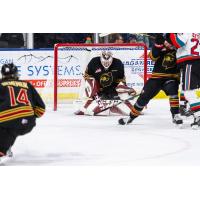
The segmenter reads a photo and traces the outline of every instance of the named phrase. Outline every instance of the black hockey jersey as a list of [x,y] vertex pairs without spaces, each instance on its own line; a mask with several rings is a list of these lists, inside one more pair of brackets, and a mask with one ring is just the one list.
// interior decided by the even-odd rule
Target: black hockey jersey
[[105,69],[103,65],[101,64],[100,57],[94,57],[89,63],[86,69],[84,77],[85,77],[85,79],[92,77],[95,78],[95,79],[99,85],[101,93],[110,93],[115,92],[116,94],[116,90],[115,89],[120,82],[121,82],[125,83],[125,79],[124,66],[120,59],[114,58],[112,63],[109,67],[108,69]]
[[154,61],[155,61],[154,67],[153,69],[151,78],[172,78],[179,79],[180,77],[180,70],[177,65],[176,62],[176,50],[174,49],[166,49],[165,47],[161,48],[156,47],[156,46],[157,45],[153,46],[151,52],[150,50],[149,57]]
[[34,126],[35,124],[35,118],[40,117],[44,114],[45,110],[45,104],[36,90],[30,83],[24,81],[16,80],[1,80],[0,83],[0,126],[5,127],[11,128],[20,129],[26,124],[26,126]]

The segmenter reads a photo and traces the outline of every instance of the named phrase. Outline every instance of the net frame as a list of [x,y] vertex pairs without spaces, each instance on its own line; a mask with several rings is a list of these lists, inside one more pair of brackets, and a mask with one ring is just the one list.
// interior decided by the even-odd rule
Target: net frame
[[54,79],[53,83],[54,91],[53,106],[53,110],[55,111],[57,110],[58,98],[58,51],[60,47],[142,47],[144,51],[144,58],[143,56],[144,62],[144,84],[147,80],[147,57],[148,57],[147,53],[148,49],[145,43],[127,43],[119,44],[109,43],[105,43],[99,44],[101,43],[95,44],[86,44],[68,43],[58,43],[54,45]]

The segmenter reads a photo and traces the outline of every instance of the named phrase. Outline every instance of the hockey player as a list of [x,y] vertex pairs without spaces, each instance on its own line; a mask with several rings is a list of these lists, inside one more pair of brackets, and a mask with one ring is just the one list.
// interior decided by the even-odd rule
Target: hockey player
[[4,64],[1,69],[2,80],[0,80],[0,111],[0,164],[2,164],[8,157],[12,155],[10,150],[15,142],[17,137],[31,132],[33,128],[36,124],[36,118],[40,117],[44,114],[45,110],[45,105],[43,101],[37,92],[31,84],[27,82],[19,80],[18,77],[17,67],[12,63],[10,64]]
[[[130,94],[135,94],[135,90],[126,86],[126,83],[123,63],[118,59],[113,57],[111,51],[102,51],[100,56],[92,58],[87,67],[84,76],[86,84],[85,89],[86,95],[89,99],[80,110],[78,110],[75,114],[79,115],[88,114],[94,115],[98,113],[107,106],[110,106],[114,102],[119,101],[121,96],[126,99]],[[123,114],[123,111],[121,109],[114,106],[111,110],[119,114]],[[125,103],[130,111],[130,102],[126,101]],[[111,103],[106,103],[108,101]]]
[[177,54],[176,52],[177,62],[178,66],[181,68],[182,76],[182,91],[190,106],[190,110],[192,111],[194,117],[194,121],[191,125],[192,129],[196,129],[200,127],[200,100],[196,94],[196,90],[200,88],[200,34],[196,33],[170,33],[170,40],[173,45],[177,48]]
[[162,34],[158,34],[156,38],[155,43],[153,47],[149,54],[150,58],[155,62],[151,78],[147,81],[143,88],[141,94],[132,108],[129,118],[122,118],[118,120],[119,124],[123,125],[131,123],[134,119],[138,117],[143,109],[149,102],[152,98],[156,96],[160,90],[163,90],[169,98],[170,108],[173,123],[180,125],[183,123],[182,119],[180,118],[179,111],[179,99],[178,95],[179,81],[180,76],[179,71],[176,64],[176,51],[171,44],[167,42],[166,38]]

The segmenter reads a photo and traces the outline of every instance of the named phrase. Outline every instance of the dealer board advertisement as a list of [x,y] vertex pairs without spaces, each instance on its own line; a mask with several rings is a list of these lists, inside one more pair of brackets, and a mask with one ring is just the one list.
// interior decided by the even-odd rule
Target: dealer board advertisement
[[[53,49],[33,50],[26,50],[20,49],[16,50],[0,50],[0,68],[3,64],[13,62],[18,68],[20,79],[30,81],[43,96],[43,97],[48,96],[53,96],[53,86],[54,64],[54,53]],[[100,56],[100,53],[106,48],[96,48],[92,47],[91,49],[81,48],[76,48],[63,49],[59,51],[58,58],[58,99],[70,99],[79,98],[84,86],[83,74],[88,63],[92,58],[96,56]],[[143,57],[144,51],[140,49],[130,48],[116,48],[114,49],[108,49],[113,53],[113,57],[120,59],[124,64],[127,83],[130,87],[141,89],[144,83],[143,78]],[[153,62],[150,60],[148,60],[148,75],[150,75],[153,67]]]

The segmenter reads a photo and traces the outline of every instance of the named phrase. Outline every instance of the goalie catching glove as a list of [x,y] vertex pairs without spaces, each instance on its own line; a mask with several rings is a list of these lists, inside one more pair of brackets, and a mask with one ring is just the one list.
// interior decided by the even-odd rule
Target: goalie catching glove
[[118,93],[119,94],[128,93],[130,95],[135,95],[136,93],[136,91],[132,88],[129,87],[123,84],[119,84],[116,89],[116,90]]

